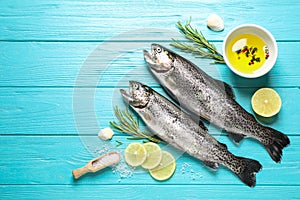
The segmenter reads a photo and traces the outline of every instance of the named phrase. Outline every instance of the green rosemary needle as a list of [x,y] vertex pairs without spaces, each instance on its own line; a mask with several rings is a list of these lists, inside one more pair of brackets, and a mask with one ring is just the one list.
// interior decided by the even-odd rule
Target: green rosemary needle
[[179,40],[172,39],[173,41],[170,45],[175,47],[183,51],[188,53],[192,53],[204,58],[208,58],[216,60],[215,61],[215,63],[225,63],[225,62],[222,55],[218,52],[215,46],[206,39],[203,35],[201,31],[199,31],[191,26],[191,18],[189,21],[188,20],[184,26],[179,20],[176,25],[180,32],[189,40],[194,44],[189,44],[178,41]]
[[134,137],[132,138],[127,138],[130,139],[146,139],[153,142],[158,143],[162,141],[158,138],[140,130],[138,122],[134,119],[133,115],[128,111],[130,110],[120,110],[117,106],[114,108],[115,116],[118,118],[119,122],[119,123],[113,122],[115,121],[110,121],[110,125],[115,129],[118,131],[128,134],[132,135]]
[[121,146],[123,143],[123,142],[116,140],[117,143],[119,143],[115,146],[117,147]]

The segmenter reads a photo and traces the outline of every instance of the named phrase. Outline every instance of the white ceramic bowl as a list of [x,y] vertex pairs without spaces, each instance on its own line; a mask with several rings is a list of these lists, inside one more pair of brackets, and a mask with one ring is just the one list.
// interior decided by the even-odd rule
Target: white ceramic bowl
[[[278,49],[276,41],[272,34],[269,31],[262,27],[254,24],[245,24],[236,27],[229,32],[225,38],[222,45],[223,55],[225,61],[228,67],[235,73],[243,77],[250,78],[256,78],[264,75],[270,71],[273,67],[275,64],[278,54]],[[242,34],[253,34],[259,37],[265,42],[268,47],[269,51],[269,57],[260,68],[253,73],[250,74],[241,72],[234,68],[230,63],[226,54],[226,50],[228,47],[232,39]]]

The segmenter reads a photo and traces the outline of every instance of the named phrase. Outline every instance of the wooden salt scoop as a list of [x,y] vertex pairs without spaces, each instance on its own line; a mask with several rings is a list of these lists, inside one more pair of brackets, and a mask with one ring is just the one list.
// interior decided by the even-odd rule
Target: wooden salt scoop
[[120,155],[118,152],[114,151],[115,152],[110,152],[99,157],[91,160],[87,163],[84,167],[73,170],[72,173],[74,178],[77,179],[83,175],[89,172],[91,172],[93,173],[112,165],[119,163],[120,159]]

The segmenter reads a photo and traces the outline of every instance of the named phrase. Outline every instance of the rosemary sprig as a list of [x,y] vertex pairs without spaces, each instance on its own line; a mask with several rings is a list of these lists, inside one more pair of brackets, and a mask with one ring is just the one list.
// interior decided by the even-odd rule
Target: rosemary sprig
[[118,131],[128,134],[132,135],[134,137],[132,138],[127,138],[130,139],[146,139],[153,142],[158,143],[162,141],[158,138],[154,136],[152,136],[145,132],[143,132],[139,129],[139,125],[137,121],[135,120],[133,116],[129,111],[130,110],[120,110],[117,106],[114,108],[115,116],[118,118],[119,122],[119,123],[113,122],[115,121],[110,121],[110,125],[115,129]]
[[214,59],[216,64],[217,63],[225,63],[225,62],[222,55],[218,51],[215,46],[206,39],[203,35],[201,31],[199,31],[191,26],[191,18],[189,21],[188,20],[184,26],[179,20],[176,25],[180,32],[189,40],[193,43],[192,45],[178,41],[179,40],[172,39],[173,41],[170,45],[175,47],[185,52],[196,54],[200,56],[200,57]]

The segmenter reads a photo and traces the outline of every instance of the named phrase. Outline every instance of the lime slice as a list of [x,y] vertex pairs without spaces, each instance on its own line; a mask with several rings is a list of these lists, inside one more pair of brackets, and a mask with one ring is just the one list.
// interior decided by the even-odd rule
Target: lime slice
[[147,152],[147,156],[146,160],[141,166],[146,169],[152,169],[158,166],[159,165],[162,158],[162,152],[159,146],[156,144],[152,142],[148,142],[148,143],[143,144]]
[[262,88],[258,90],[257,90],[252,97],[251,101],[254,112],[259,115],[265,117],[271,117],[275,115],[280,111],[282,103],[280,97],[276,91],[270,88]]
[[127,164],[133,167],[136,167],[144,163],[147,157],[147,153],[145,148],[142,144],[138,143],[130,143],[125,150],[125,160]]
[[150,174],[153,178],[157,180],[162,181],[169,179],[173,174],[175,172],[176,166],[176,162],[173,156],[169,153],[165,151],[162,151],[162,158],[160,163],[158,166],[154,168],[149,170]]

